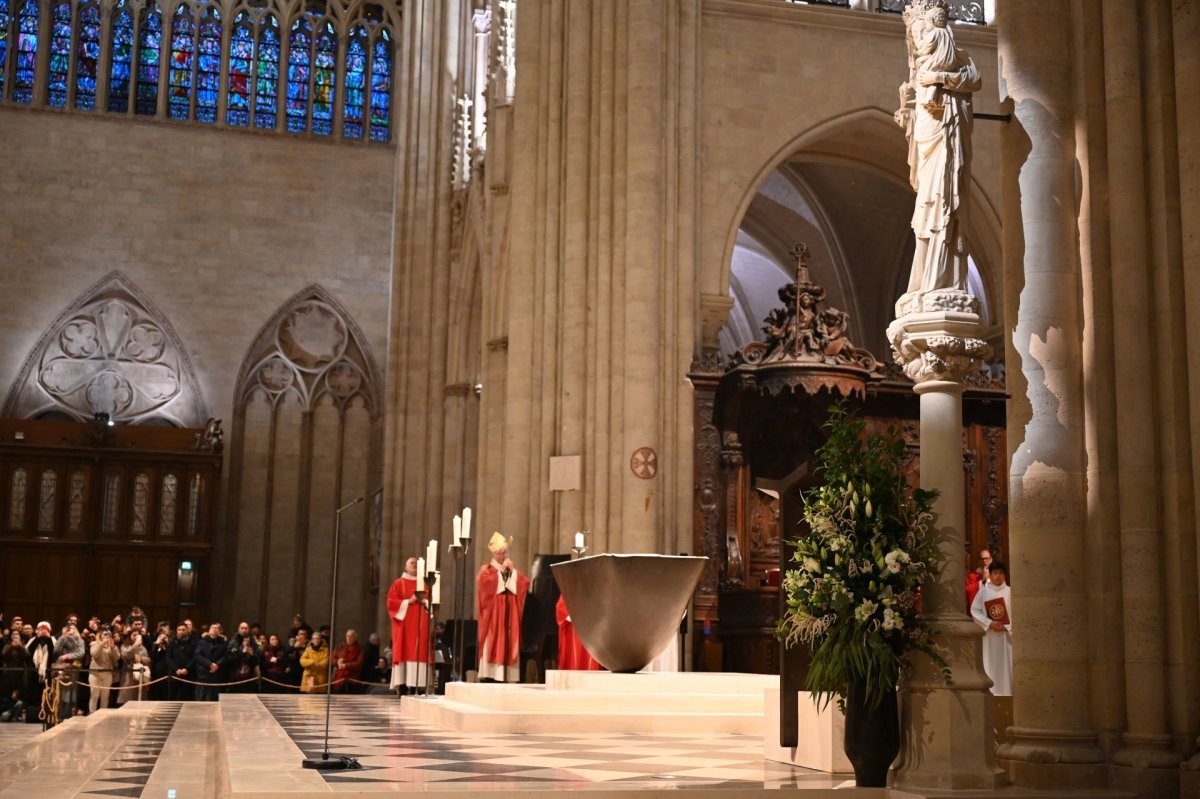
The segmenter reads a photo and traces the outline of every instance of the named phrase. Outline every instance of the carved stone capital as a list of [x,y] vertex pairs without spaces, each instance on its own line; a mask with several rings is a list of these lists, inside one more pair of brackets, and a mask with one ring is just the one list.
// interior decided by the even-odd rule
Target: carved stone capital
[[455,397],[467,397],[471,392],[473,387],[468,383],[460,383],[448,384],[444,386],[444,396],[448,398]]
[[487,342],[487,347],[490,352],[500,352],[507,351],[509,342],[507,336],[501,336],[503,337],[493,338]]
[[896,305],[899,316],[887,329],[887,337],[892,346],[894,360],[915,383],[937,380],[961,383],[971,374],[979,371],[992,353],[991,347],[980,337],[983,330],[979,313],[979,301],[965,292],[952,290],[905,294]]

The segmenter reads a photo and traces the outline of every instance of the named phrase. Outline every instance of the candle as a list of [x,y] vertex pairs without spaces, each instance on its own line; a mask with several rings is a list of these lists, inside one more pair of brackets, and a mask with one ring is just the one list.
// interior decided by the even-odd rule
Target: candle
[[432,596],[431,603],[435,605],[440,605],[440,595],[441,585],[440,572],[438,572],[432,588]]
[[419,590],[424,590],[424,583],[426,571],[425,570],[425,559],[419,557],[417,565],[417,578]]
[[462,530],[462,517],[456,514],[453,518],[453,546],[457,547],[461,546]]
[[574,548],[579,549],[584,549],[584,532],[576,532],[574,535]]
[[470,507],[465,507],[462,512],[462,539],[470,539],[470,531],[472,511]]
[[435,539],[429,542],[427,546],[427,553],[426,557],[428,570],[432,572],[437,572],[438,550],[438,541]]

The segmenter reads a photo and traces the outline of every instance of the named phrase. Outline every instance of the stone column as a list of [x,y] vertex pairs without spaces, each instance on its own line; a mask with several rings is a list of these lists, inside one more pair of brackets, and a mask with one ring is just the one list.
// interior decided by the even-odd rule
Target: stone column
[[[1001,94],[1012,99],[1015,119],[1004,131],[1005,216],[1005,315],[1012,333],[1008,354],[1008,436],[1010,456],[1010,538],[1012,571],[1020,577],[1014,657],[1014,726],[999,754],[1015,783],[1034,787],[1105,785],[1104,756],[1097,746],[1089,704],[1089,627],[1077,621],[1088,615],[1085,541],[1089,520],[1085,454],[1084,329],[1074,201],[1076,156],[1071,5],[1026,0],[1008,0],[1000,7],[999,46],[1003,68]],[[1106,319],[1092,315],[1086,334],[1093,340]],[[1093,347],[1087,353],[1093,371],[1103,354]],[[1099,400],[1092,402],[1092,415],[1104,413]],[[1102,284],[1093,277],[1089,300]],[[1103,452],[1103,439],[1094,445]]]
[[907,723],[894,786],[907,789],[991,789],[1004,782],[993,755],[993,711],[989,680],[982,669],[982,630],[964,612],[964,566],[965,489],[962,471],[962,379],[979,369],[991,350],[983,340],[979,301],[962,290],[943,290],[905,296],[897,305],[897,319],[888,327],[888,337],[907,375],[917,383],[921,412],[920,455],[921,487],[940,491],[934,506],[945,567],[938,579],[923,588],[922,603],[952,671],[953,685],[946,685],[936,665],[923,656],[914,659],[914,672],[903,688],[902,716]]

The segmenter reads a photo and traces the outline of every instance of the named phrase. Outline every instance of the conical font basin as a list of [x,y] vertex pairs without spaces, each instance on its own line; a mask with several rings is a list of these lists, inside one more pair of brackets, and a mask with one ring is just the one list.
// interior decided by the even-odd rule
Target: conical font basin
[[552,570],[568,608],[577,635],[595,659],[612,672],[636,672],[651,662],[672,639],[702,572],[706,557],[641,554],[602,554],[553,565]]

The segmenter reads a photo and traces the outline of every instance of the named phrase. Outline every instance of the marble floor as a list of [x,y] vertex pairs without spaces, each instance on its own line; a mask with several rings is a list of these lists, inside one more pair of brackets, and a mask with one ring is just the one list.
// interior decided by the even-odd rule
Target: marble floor
[[658,794],[665,790],[698,790],[732,798],[788,788],[827,791],[846,786],[846,777],[813,772],[763,760],[761,737],[735,734],[490,734],[449,732],[401,713],[401,702],[390,696],[334,696],[330,716],[330,752],[355,757],[362,768],[336,771],[302,769],[303,758],[322,755],[326,700],[317,696],[224,695],[219,703],[137,703],[69,721],[0,758],[0,798],[151,797],[158,799],[291,797],[396,793],[452,799],[471,796],[522,796],[545,791],[586,791],[590,799]]

